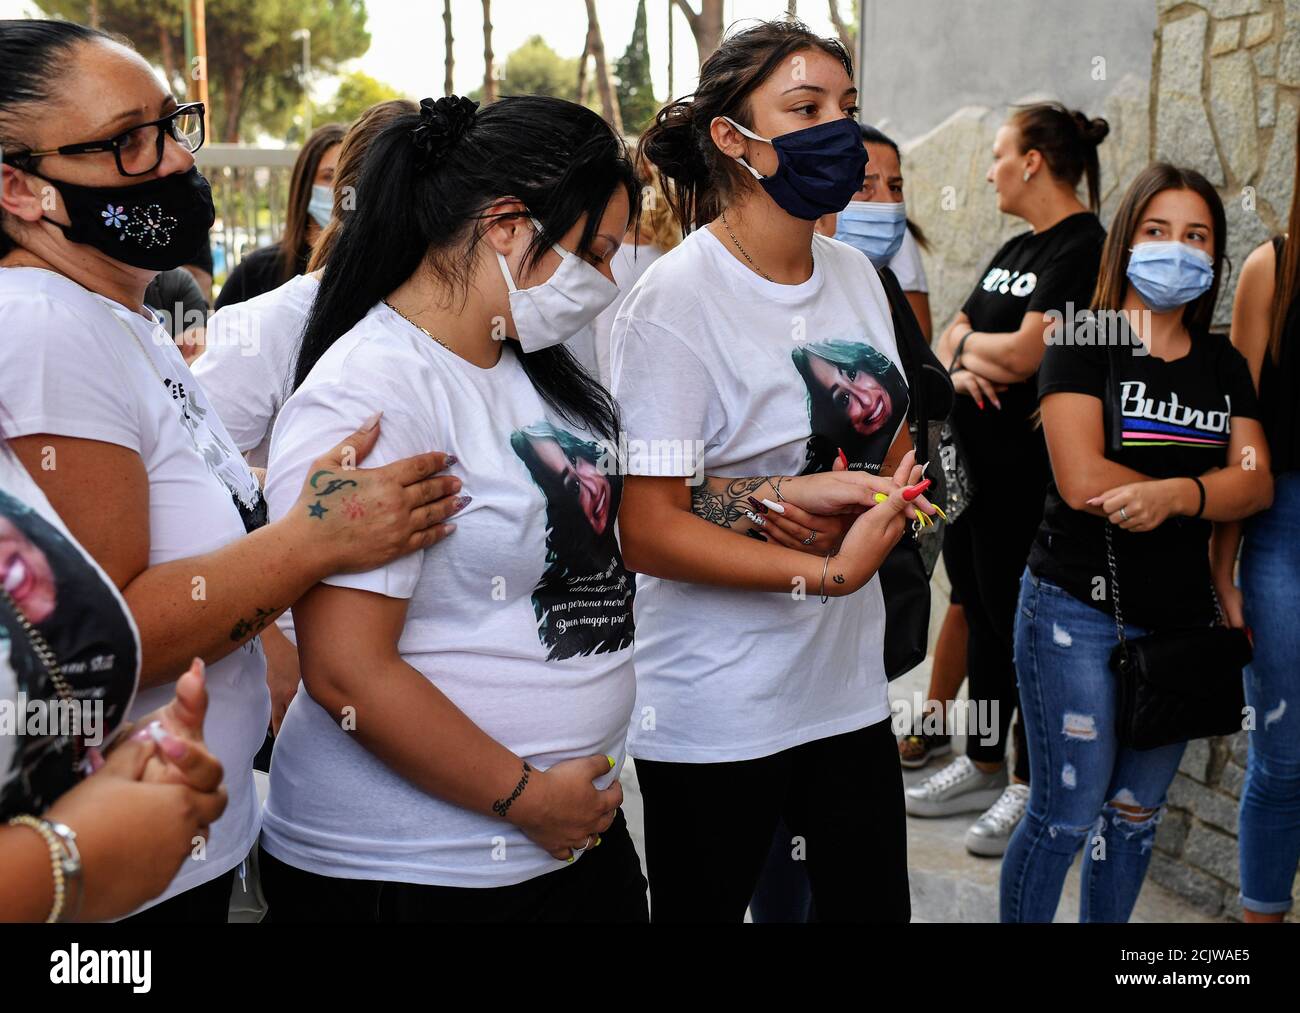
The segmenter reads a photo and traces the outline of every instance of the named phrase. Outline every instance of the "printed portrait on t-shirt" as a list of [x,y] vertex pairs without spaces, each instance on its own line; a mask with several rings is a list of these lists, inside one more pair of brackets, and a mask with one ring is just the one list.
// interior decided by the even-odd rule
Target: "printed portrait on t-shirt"
[[545,421],[514,432],[510,444],[545,497],[547,516],[546,568],[532,596],[540,638],[551,660],[619,650],[632,645],[634,627],[632,608],[635,586],[633,577],[624,567],[615,535],[615,524],[622,491],[622,475],[604,473],[599,466],[601,448]]
[[[0,666],[14,687],[14,698],[0,700],[0,738],[18,742],[0,774],[0,821],[22,812],[40,812],[79,780],[71,732],[92,741],[107,736],[121,723],[133,693],[137,661],[135,639],[120,604],[77,547],[41,515],[7,493],[0,491],[0,648]],[[69,688],[71,703],[62,701],[52,669]]]
[[804,474],[830,470],[842,448],[850,469],[878,473],[899,428],[905,420],[909,402],[907,385],[899,370],[887,356],[865,342],[836,340],[803,344],[792,351],[793,362],[807,388],[810,430]]

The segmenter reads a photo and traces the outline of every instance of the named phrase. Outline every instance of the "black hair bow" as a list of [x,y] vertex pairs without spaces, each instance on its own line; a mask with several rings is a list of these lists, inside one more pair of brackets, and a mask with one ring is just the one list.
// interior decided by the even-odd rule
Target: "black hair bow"
[[479,103],[464,97],[456,96],[446,96],[438,99],[426,98],[420,102],[420,122],[412,132],[412,141],[419,155],[422,168],[428,168],[441,159],[446,153],[474,123]]

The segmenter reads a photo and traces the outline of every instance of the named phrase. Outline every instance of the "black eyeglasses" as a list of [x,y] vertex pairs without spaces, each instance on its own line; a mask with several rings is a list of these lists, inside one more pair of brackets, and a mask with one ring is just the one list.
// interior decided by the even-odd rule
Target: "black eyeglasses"
[[183,104],[165,117],[132,128],[110,139],[62,146],[54,149],[22,153],[7,160],[21,167],[35,159],[53,155],[79,155],[112,151],[119,173],[127,177],[142,176],[154,171],[163,159],[166,138],[170,137],[191,153],[197,152],[205,141],[205,107],[202,102]]

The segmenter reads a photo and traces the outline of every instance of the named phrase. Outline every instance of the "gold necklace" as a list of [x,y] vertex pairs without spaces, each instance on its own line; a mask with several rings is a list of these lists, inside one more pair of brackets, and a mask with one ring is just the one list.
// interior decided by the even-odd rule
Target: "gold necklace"
[[[736,247],[751,267],[765,279],[776,284],[774,280],[755,263],[738,239],[728,222],[726,218],[725,211],[721,211],[720,218],[722,223],[729,236]],[[812,259],[815,267],[815,260],[810,252],[810,261]]]
[[731,228],[726,218],[725,211],[721,211],[720,217],[726,231],[736,247],[751,267],[754,270],[767,280],[773,282],[774,280],[760,268],[756,264],[740,242]]
[[385,305],[391,310],[396,313],[414,327],[421,331],[428,337],[436,342],[453,354],[457,354],[455,352],[447,342],[436,336],[424,327],[408,316],[387,300],[383,300]]

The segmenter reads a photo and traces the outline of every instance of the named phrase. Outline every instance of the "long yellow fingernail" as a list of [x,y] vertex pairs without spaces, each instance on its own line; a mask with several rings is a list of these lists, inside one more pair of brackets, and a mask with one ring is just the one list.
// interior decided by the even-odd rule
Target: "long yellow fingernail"
[[601,843],[602,839],[600,835],[597,835],[594,843],[591,847],[598,847]]
[[566,861],[568,863],[573,863],[575,860],[576,855],[575,857],[572,853]]
[[614,757],[607,754],[606,758],[609,764],[610,769],[614,768],[616,764],[616,761]]
[[873,495],[874,502],[878,504],[886,502],[889,498],[888,494],[878,492]]
[[940,518],[946,522],[948,519],[945,512],[941,508],[933,504],[936,512]]

